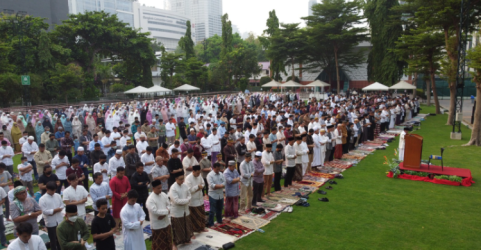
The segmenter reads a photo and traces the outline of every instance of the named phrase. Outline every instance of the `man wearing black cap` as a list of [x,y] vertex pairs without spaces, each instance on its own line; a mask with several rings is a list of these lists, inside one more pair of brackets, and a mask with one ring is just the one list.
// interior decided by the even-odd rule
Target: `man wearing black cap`
[[[65,209],[65,220],[60,223],[57,228],[57,236],[60,246],[62,250],[85,250],[87,241],[90,237],[90,233],[86,224],[83,219],[78,218],[77,213],[77,205],[67,205]],[[80,232],[80,241],[78,237]]]
[[170,204],[168,196],[163,191],[163,186],[161,180],[154,180],[152,183],[152,192],[149,196],[146,203],[149,213],[151,219],[150,223],[152,232],[152,250],[171,249],[173,248],[172,239],[172,229],[169,217],[169,210]]

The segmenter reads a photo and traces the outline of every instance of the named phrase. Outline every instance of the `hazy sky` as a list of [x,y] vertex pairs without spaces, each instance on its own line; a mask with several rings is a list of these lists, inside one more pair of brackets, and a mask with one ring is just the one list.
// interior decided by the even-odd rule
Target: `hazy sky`
[[[304,26],[304,21],[300,18],[308,15],[308,0],[223,0],[223,12],[229,14],[229,18],[233,24],[237,26],[241,35],[245,32],[253,32],[257,35],[261,35],[264,29],[266,29],[266,21],[271,10],[275,9],[280,22],[287,23],[301,23],[301,26]],[[147,5],[148,6],[154,6],[162,9],[164,5],[162,0],[139,0],[139,2]]]

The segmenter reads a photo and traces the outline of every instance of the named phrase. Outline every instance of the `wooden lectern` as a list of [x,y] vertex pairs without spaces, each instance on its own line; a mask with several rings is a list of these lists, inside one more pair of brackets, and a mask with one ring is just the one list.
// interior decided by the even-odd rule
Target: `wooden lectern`
[[421,165],[422,150],[423,144],[423,137],[419,135],[415,134],[406,134],[404,138],[405,138],[404,160],[403,165],[406,168],[419,169]]

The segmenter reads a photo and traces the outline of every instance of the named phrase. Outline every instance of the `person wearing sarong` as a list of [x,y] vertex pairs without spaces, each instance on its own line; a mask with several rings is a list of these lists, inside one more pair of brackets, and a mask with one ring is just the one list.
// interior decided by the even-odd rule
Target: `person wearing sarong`
[[177,249],[173,246],[172,237],[172,229],[168,215],[169,211],[170,203],[167,194],[163,193],[162,190],[163,188],[162,181],[158,180],[154,180],[152,183],[152,192],[149,196],[146,203],[147,208],[149,212],[151,231],[152,229],[152,250],[168,250]]
[[128,178],[124,176],[125,174],[125,167],[118,167],[116,176],[111,179],[109,185],[112,191],[113,196],[112,199],[112,214],[116,222],[118,228],[120,225],[120,212],[122,208],[127,202],[127,194],[131,187]]
[[301,144],[302,144],[302,139],[299,135],[299,137],[296,137],[296,143],[294,143],[294,148],[296,152],[295,166],[295,170],[294,175],[292,180],[295,181],[302,181],[302,171],[303,155],[306,154],[307,154]]
[[336,144],[334,153],[334,157],[337,159],[341,159],[342,157],[343,152],[342,151],[342,140],[343,136],[342,131],[342,125],[343,124],[339,123],[334,131],[334,139],[336,140]]
[[122,224],[123,241],[124,245],[124,250],[146,250],[146,246],[145,241],[143,235],[143,223],[145,219],[146,215],[141,207],[137,202],[139,195],[136,190],[130,190],[127,195],[128,200],[122,209],[120,213]]
[[175,245],[187,243],[191,243],[191,239],[193,235],[192,223],[190,216],[189,205],[191,198],[191,194],[187,185],[184,184],[184,174],[179,174],[175,176],[175,182],[170,186],[169,194],[170,200],[172,204],[170,213],[171,217],[172,230],[173,234],[173,241]]
[[[187,185],[191,194],[191,199],[189,204],[189,208],[193,231],[196,232],[208,232],[205,228],[205,214],[203,194],[202,191],[204,187],[204,181],[201,175],[201,169],[200,165],[194,165],[192,168],[192,173],[188,174],[185,181],[185,185]],[[196,237],[194,235],[193,239]]]
[[224,172],[224,176],[226,181],[225,194],[226,196],[224,212],[225,217],[231,217],[234,219],[239,216],[238,211],[239,206],[238,205],[239,198],[240,192],[239,185],[240,179],[240,175],[236,169],[236,162],[232,160],[228,162],[228,168]]

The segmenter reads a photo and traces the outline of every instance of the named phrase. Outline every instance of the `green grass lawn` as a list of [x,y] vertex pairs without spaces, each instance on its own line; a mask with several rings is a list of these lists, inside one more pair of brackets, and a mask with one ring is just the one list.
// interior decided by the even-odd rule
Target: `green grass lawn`
[[[394,157],[394,151],[398,146],[398,140],[394,140],[386,150],[379,150],[369,156],[356,166],[344,172],[345,179],[337,180],[338,185],[332,185],[334,189],[327,191],[330,202],[326,203],[317,200],[321,195],[311,193],[309,201],[310,207],[294,207],[293,213],[283,213],[262,229],[265,233],[256,232],[236,242],[236,249],[389,249],[476,249],[481,245],[480,230],[481,220],[479,215],[481,188],[478,182],[470,187],[458,187],[398,179],[386,178],[387,165],[383,165],[385,155],[390,159]],[[445,126],[447,115],[438,115],[426,119],[422,124],[422,129],[414,132],[424,137],[423,159],[427,159],[430,154],[440,154],[440,147],[445,147],[444,156],[444,165],[471,169],[475,182],[481,173],[481,148],[460,146],[468,141],[471,131],[463,125],[463,141],[449,140],[451,126]],[[423,107],[422,113],[434,112],[434,108]],[[146,240],[147,249],[151,249],[151,242]]]
[[[479,208],[481,207],[481,188],[477,183],[470,187],[458,187],[398,179],[386,178],[387,165],[383,165],[385,155],[390,159],[394,157],[394,149],[398,147],[398,140],[394,140],[386,150],[379,150],[369,156],[356,166],[344,172],[345,179],[337,180],[338,185],[333,185],[334,190],[327,190],[330,202],[326,203],[316,200],[322,196],[316,193],[309,196],[310,207],[294,207],[293,213],[283,213],[264,228],[265,233],[254,233],[236,242],[236,249],[476,249],[481,245]],[[414,132],[424,137],[423,159],[427,159],[430,154],[439,154],[441,147],[445,147],[444,164],[451,167],[470,168],[475,181],[481,173],[481,148],[459,146],[469,141],[471,131],[463,126],[463,141],[450,140],[449,137],[452,127],[444,125],[447,118],[446,114],[426,118],[422,125],[422,129]],[[433,108],[423,107],[422,113],[434,112]]]

